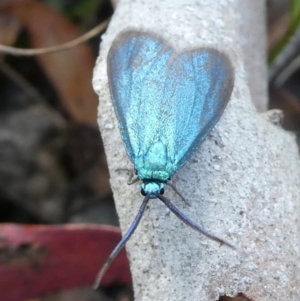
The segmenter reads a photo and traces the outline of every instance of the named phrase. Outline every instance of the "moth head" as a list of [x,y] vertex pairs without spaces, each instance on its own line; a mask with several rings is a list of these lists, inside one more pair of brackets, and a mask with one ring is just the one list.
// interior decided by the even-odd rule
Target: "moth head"
[[142,182],[141,187],[141,193],[144,197],[145,196],[148,194],[151,196],[149,197],[153,199],[157,198],[156,194],[164,195],[164,189],[165,185],[164,183],[153,180],[146,180]]

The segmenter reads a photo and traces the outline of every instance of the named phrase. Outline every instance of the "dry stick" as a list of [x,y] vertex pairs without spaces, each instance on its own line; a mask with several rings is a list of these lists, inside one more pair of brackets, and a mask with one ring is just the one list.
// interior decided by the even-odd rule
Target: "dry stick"
[[108,19],[92,29],[80,37],[66,43],[60,45],[44,48],[30,49],[26,49],[18,48],[2,45],[0,43],[0,51],[8,54],[15,55],[31,56],[38,55],[55,52],[60,51],[71,48],[80,44],[94,37],[102,31],[103,31],[108,24],[109,23],[109,19]]
[[22,89],[29,99],[34,100],[34,102],[38,103],[42,103],[48,107],[47,100],[23,77],[17,72],[9,65],[2,61],[0,61],[0,72],[1,72],[14,82],[21,89]]

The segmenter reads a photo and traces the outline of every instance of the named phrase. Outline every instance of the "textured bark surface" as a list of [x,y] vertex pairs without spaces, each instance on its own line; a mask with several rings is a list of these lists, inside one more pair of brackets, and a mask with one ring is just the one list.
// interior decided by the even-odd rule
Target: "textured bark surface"
[[[104,142],[111,176],[111,181],[122,230],[126,231],[138,210],[141,200],[139,184],[127,186],[127,174],[116,169],[133,167],[126,155],[109,95],[106,70],[106,56],[112,41],[121,30],[134,29],[154,32],[163,37],[179,51],[191,48],[206,46],[217,48],[229,55],[235,68],[235,87],[230,101],[220,121],[190,161],[175,175],[173,182],[181,193],[192,203],[191,207],[186,206],[173,191],[167,189],[166,195],[192,219],[213,233],[237,246],[237,251],[222,246],[200,235],[184,225],[158,200],[151,201],[140,226],[127,246],[133,278],[135,298],[140,301],[217,300],[221,294],[233,295],[242,292],[256,301],[279,300],[299,301],[300,295],[299,218],[300,173],[298,150],[293,136],[259,115],[254,107],[252,97],[260,97],[265,104],[260,107],[261,111],[266,107],[264,54],[261,49],[261,41],[251,42],[247,47],[255,47],[250,52],[260,61],[253,65],[254,71],[264,76],[254,81],[249,79],[245,52],[247,41],[241,41],[241,30],[256,37],[258,28],[264,33],[263,1],[246,1],[247,5],[240,6],[240,1],[228,0],[208,1],[131,1],[127,0],[120,2],[101,45],[101,52],[96,65],[93,84],[100,100],[99,111],[99,124]],[[256,42],[259,46],[260,55],[255,49]],[[245,7],[250,7],[246,17]]]
[[239,44],[242,50],[242,58],[246,74],[252,102],[257,110],[260,112],[267,110],[268,106],[268,98],[266,97],[268,80],[266,51],[267,47],[266,28],[266,4],[262,1],[236,1],[236,12],[238,13],[236,16],[239,26],[239,34],[238,38]]

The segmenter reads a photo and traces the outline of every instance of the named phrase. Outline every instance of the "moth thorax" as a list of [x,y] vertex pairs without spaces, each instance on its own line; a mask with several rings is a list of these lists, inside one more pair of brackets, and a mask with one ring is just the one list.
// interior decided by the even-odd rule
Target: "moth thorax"
[[166,146],[163,142],[158,140],[158,141],[154,142],[149,148],[147,153],[145,154],[144,155],[144,166],[143,166],[146,170],[153,171],[165,170],[165,168],[168,162],[167,154],[167,150]]

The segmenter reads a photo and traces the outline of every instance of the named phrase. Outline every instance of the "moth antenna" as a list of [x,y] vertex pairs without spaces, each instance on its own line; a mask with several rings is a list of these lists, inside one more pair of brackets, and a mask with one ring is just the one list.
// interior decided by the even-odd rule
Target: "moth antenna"
[[177,193],[184,202],[189,206],[191,206],[190,202],[183,197],[183,196],[172,183],[167,183],[167,182],[164,184],[172,188],[175,192],[176,193]]
[[229,247],[233,249],[237,249],[235,247],[222,239],[219,238],[209,233],[200,226],[195,223],[186,216],[166,198],[160,194],[156,193],[155,195],[175,214],[180,220],[193,229],[204,235],[209,238],[215,241],[228,246]]
[[140,208],[133,222],[124,236],[123,236],[121,240],[110,254],[101,268],[98,273],[96,279],[94,283],[93,288],[96,289],[98,288],[104,275],[112,262],[123,248],[126,243],[130,238],[136,229],[143,215],[147,205],[150,198],[150,194],[147,194],[144,199]]

